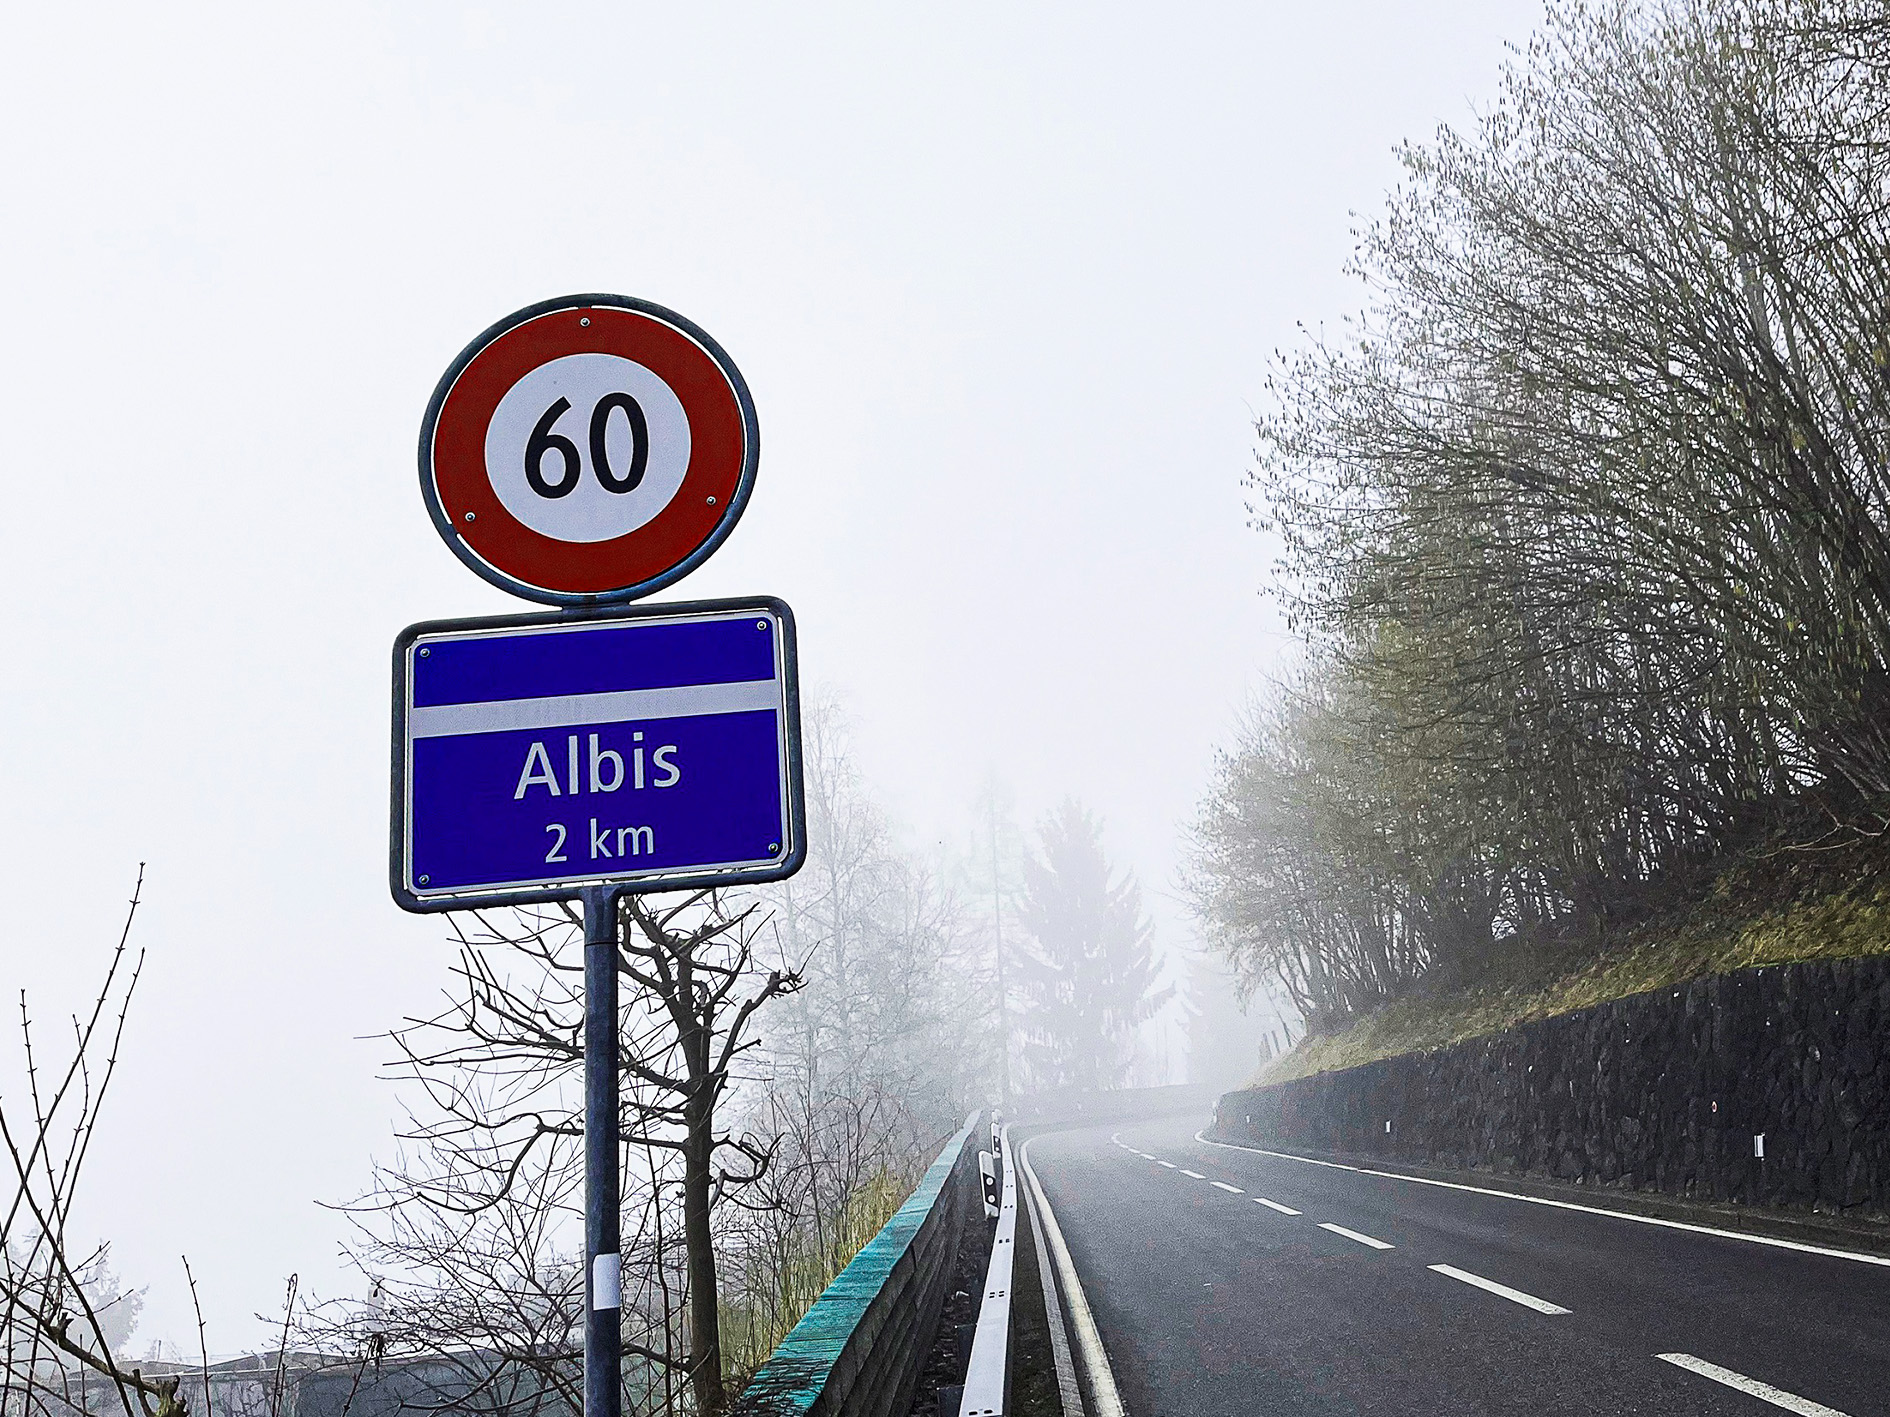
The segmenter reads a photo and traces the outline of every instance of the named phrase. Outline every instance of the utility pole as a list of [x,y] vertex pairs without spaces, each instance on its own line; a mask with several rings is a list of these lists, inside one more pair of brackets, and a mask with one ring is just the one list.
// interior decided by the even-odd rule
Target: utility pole
[[1005,987],[1001,906],[1001,878],[999,873],[998,824],[997,804],[994,798],[991,809],[991,856],[993,872],[993,895],[994,940],[1001,1065],[1001,1105],[1008,1112],[1011,1102],[1011,1088],[1007,997]]

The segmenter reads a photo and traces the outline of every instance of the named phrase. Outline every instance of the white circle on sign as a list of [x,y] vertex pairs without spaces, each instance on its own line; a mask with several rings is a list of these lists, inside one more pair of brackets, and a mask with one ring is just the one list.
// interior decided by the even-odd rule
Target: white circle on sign
[[530,529],[558,541],[593,544],[621,537],[654,519],[676,495],[688,470],[691,441],[687,416],[677,395],[659,375],[631,360],[602,352],[561,356],[531,370],[499,399],[485,437],[485,468],[492,489],[507,512]]

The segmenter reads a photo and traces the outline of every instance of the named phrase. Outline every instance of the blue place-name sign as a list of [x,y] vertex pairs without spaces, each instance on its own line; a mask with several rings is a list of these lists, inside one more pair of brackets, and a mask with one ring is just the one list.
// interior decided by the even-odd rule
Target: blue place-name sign
[[804,854],[793,621],[785,604],[767,599],[697,603],[580,619],[539,615],[413,625],[396,640],[392,892],[403,907],[417,912],[570,897],[585,887],[609,883],[649,891],[777,879],[793,873]]

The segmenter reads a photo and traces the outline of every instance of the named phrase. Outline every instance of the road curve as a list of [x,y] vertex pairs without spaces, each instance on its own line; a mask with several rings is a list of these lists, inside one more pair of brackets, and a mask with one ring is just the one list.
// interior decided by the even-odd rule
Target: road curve
[[1028,1159],[1053,1205],[1131,1417],[1268,1417],[1272,1414],[1452,1414],[1633,1414],[1637,1417],[1759,1417],[1784,1411],[1807,1417],[1890,1417],[1890,1263],[1814,1253],[1341,1168],[1197,1141],[1198,1118],[1047,1133],[1029,1142]]

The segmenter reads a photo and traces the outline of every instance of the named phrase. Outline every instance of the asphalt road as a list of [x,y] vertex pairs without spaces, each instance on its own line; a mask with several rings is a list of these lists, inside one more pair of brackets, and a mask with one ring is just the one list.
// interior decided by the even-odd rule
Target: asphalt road
[[1031,1140],[1027,1154],[1060,1223],[1128,1410],[1134,1417],[1296,1414],[1662,1414],[1890,1417],[1890,1267],[1412,1181],[1195,1141],[1198,1118],[1052,1133]]

